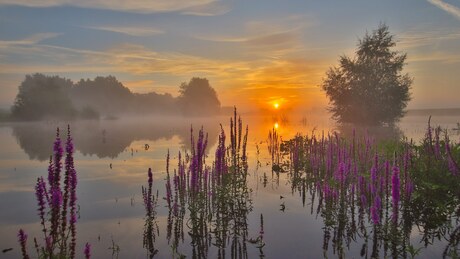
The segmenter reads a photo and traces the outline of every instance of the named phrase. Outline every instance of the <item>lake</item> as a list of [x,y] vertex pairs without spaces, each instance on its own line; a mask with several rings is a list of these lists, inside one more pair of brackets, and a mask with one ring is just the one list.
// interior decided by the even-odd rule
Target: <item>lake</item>
[[[147,186],[147,172],[150,167],[153,172],[153,189],[159,192],[156,220],[159,235],[155,238],[155,248],[159,250],[154,258],[173,258],[172,242],[167,239],[168,219],[168,209],[165,202],[166,156],[169,149],[171,155],[170,170],[177,168],[177,153],[191,152],[190,131],[192,125],[194,134],[202,127],[208,135],[207,162],[213,161],[221,125],[229,136],[229,116],[195,119],[163,117],[144,117],[94,121],[69,121],[76,151],[74,156],[78,179],[78,189],[77,258],[83,257],[83,249],[86,242],[91,243],[93,258],[148,258],[148,252],[143,246],[143,235],[146,222],[141,188]],[[248,125],[249,131],[247,146],[248,160],[248,176],[247,181],[249,192],[248,212],[242,220],[247,224],[246,235],[242,241],[246,243],[239,252],[242,258],[306,258],[337,257],[331,244],[324,248],[324,220],[316,212],[316,205],[308,193],[304,203],[300,194],[292,188],[292,183],[287,173],[274,174],[267,141],[269,132],[275,129],[284,141],[294,137],[296,133],[309,134],[321,134],[338,130],[347,136],[352,129],[339,128],[325,115],[298,115],[273,113],[264,115],[242,114],[243,125]],[[0,207],[0,249],[14,249],[0,254],[0,258],[17,258],[21,256],[16,234],[21,227],[30,236],[29,251],[33,255],[33,237],[42,238],[34,190],[37,177],[46,176],[48,163],[57,126],[65,133],[67,122],[4,123],[0,125]],[[429,116],[429,112],[420,114],[406,115],[398,125],[398,129],[380,128],[356,130],[380,139],[397,138],[404,136],[417,142],[424,136]],[[460,136],[455,129],[460,119],[458,115],[432,116],[431,123],[449,129],[451,140],[458,143]],[[436,258],[442,256],[446,242],[435,240],[434,244],[422,249],[420,258]],[[188,229],[183,229],[183,239],[178,244],[177,251],[192,259],[193,247]],[[364,239],[358,236],[345,249],[346,257],[357,258],[362,254]],[[205,251],[209,258],[216,258],[222,255],[211,237]],[[261,215],[263,215],[263,239],[265,245],[261,248],[247,240],[259,237],[261,225]],[[415,248],[422,247],[420,235],[412,234],[411,241]],[[231,258],[231,251],[229,246],[225,257]],[[224,242],[232,242],[230,237]]]

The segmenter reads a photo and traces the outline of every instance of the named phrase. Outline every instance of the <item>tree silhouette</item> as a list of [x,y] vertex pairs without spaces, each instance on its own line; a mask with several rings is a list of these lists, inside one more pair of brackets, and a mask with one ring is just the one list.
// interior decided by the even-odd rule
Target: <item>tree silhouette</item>
[[71,97],[77,109],[84,111],[85,107],[89,107],[104,115],[133,114],[172,114],[176,113],[175,100],[170,94],[158,94],[153,92],[142,94],[132,92],[113,76],[103,77],[99,76],[92,80],[88,79],[79,81],[74,87],[71,92]]
[[159,94],[154,92],[146,93],[134,93],[113,76],[99,76],[93,79],[83,79],[75,84],[70,80],[57,76],[47,76],[39,73],[32,75],[26,75],[25,79],[21,84],[14,104],[11,108],[11,116],[4,112],[0,111],[0,120],[5,120],[10,118],[14,120],[69,119],[79,118],[86,119],[97,119],[101,115],[105,116],[116,115],[144,115],[148,114],[177,115],[182,111],[184,115],[205,116],[220,113],[220,104],[215,91],[209,84],[208,79],[192,78],[189,83],[183,83],[180,87],[180,96],[176,98],[169,94]]
[[341,123],[352,123],[377,125],[382,124],[392,124],[400,119],[404,114],[404,110],[410,98],[409,92],[412,81],[408,74],[402,74],[402,70],[405,64],[406,55],[390,49],[396,45],[387,25],[381,24],[378,29],[373,31],[370,35],[366,33],[365,37],[359,41],[356,56],[352,59],[346,56],[340,58],[338,67],[330,68],[325,79],[323,80],[322,87],[330,101],[330,110],[337,121]]
[[185,115],[214,115],[220,113],[220,102],[218,99],[216,91],[210,86],[209,81],[205,78],[195,78],[197,77],[191,79],[189,83],[182,83],[180,87],[180,95],[178,98],[178,103],[182,110]]
[[88,79],[84,80],[82,79],[78,82],[75,85],[71,92],[71,96],[77,108],[91,107],[93,109],[104,114],[116,114],[125,111],[130,105],[132,103],[133,95],[129,89],[127,88],[113,76],[102,77],[101,75],[92,80]]
[[73,84],[71,80],[55,76],[47,76],[38,73],[33,75],[26,75],[25,79],[21,84],[14,104],[11,109],[12,116],[14,119],[27,120],[38,120],[47,117],[68,119],[73,117],[77,114],[68,95],[68,94]]

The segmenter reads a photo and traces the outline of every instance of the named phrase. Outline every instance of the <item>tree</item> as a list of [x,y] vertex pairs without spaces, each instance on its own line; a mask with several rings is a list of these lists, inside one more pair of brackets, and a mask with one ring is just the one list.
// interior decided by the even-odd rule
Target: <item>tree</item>
[[192,78],[189,83],[182,83],[179,90],[180,94],[178,98],[178,103],[180,107],[185,115],[198,115],[202,116],[207,115],[215,115],[220,113],[220,102],[218,99],[216,91],[210,86],[209,81],[205,78]]
[[387,25],[381,24],[378,29],[373,31],[370,35],[366,33],[365,37],[359,41],[356,56],[352,59],[346,56],[340,57],[339,66],[330,68],[325,79],[323,80],[322,87],[330,101],[330,109],[334,119],[341,123],[352,123],[378,125],[385,124],[392,124],[400,119],[404,114],[404,110],[410,98],[409,92],[412,82],[408,74],[401,74],[406,61],[406,55],[390,49],[396,45]]
[[79,109],[84,109],[85,107],[89,107],[102,114],[107,115],[117,114],[131,111],[131,104],[135,101],[132,92],[113,76],[102,77],[101,75],[93,79],[95,80],[85,79],[87,80],[82,79],[78,82],[75,85],[71,92],[71,97],[75,105]]
[[25,79],[21,84],[13,106],[11,107],[12,119],[29,120],[39,120],[48,117],[66,119],[72,118],[77,114],[70,99],[68,93],[73,85],[71,80],[55,76],[46,76],[38,73],[33,75],[26,75]]

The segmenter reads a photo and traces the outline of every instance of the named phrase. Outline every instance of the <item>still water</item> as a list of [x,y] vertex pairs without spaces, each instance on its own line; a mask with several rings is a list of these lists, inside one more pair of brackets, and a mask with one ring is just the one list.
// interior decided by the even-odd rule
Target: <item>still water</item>
[[[178,152],[190,150],[190,129],[192,125],[195,133],[202,127],[209,137],[207,163],[213,159],[221,123],[224,131],[229,132],[229,115],[215,118],[195,119],[156,117],[93,121],[69,121],[76,150],[74,158],[78,177],[78,194],[79,216],[77,227],[77,257],[83,257],[83,247],[86,242],[91,243],[93,258],[148,258],[147,251],[143,246],[143,236],[145,211],[140,188],[147,185],[147,169],[152,168],[154,181],[153,189],[159,191],[160,198],[156,209],[159,234],[155,241],[155,246],[158,251],[155,258],[173,258],[172,247],[166,237],[168,211],[165,200],[166,156],[168,149],[171,154],[171,167],[176,169]],[[337,257],[330,246],[324,254],[323,248],[324,223],[321,216],[312,211],[309,198],[304,206],[298,193],[292,191],[290,181],[286,174],[273,175],[271,161],[267,146],[268,132],[275,128],[283,140],[291,139],[296,133],[309,134],[338,130],[346,134],[351,129],[339,128],[325,116],[273,114],[259,116],[242,114],[243,123],[249,127],[248,147],[249,167],[248,186],[251,190],[251,208],[246,220],[248,224],[247,239],[256,238],[259,234],[261,213],[264,221],[264,247],[260,249],[248,242],[244,252],[248,258],[308,258]],[[66,128],[67,122],[37,122],[0,125],[0,249],[14,249],[0,254],[0,258],[17,258],[21,256],[16,234],[21,227],[32,237],[41,237],[34,190],[37,177],[46,176],[48,162],[57,127]],[[408,138],[418,142],[425,133],[428,117],[427,115],[406,116],[399,124],[397,129],[364,129],[365,134],[376,134],[376,138]],[[460,120],[460,116],[436,116],[431,119],[432,125],[439,125],[450,130],[452,140],[458,142],[460,137],[454,129]],[[441,257],[444,246],[442,241],[424,249],[421,258]],[[359,237],[346,251],[347,258],[359,258],[363,243]],[[178,251],[191,258],[190,238],[185,230],[185,240],[179,244]],[[217,258],[217,252],[212,245],[207,254],[209,258]],[[418,235],[413,235],[412,242],[416,248],[421,246]],[[32,242],[29,242],[29,251],[33,255]]]

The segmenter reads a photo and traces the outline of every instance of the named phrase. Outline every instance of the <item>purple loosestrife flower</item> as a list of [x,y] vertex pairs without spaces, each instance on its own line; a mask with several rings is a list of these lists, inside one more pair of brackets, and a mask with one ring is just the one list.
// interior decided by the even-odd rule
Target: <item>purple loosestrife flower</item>
[[71,192],[71,186],[72,171],[74,171],[74,164],[73,155],[74,149],[71,136],[70,129],[70,125],[68,125],[67,132],[67,137],[65,149],[66,150],[65,165],[64,191],[62,208],[61,221],[61,239],[63,240],[65,239],[67,224],[67,206],[69,202],[69,192]]
[[[54,180],[54,166],[52,158],[52,156],[50,156],[48,170],[48,182],[49,186],[53,186]],[[48,201],[49,203],[49,198]]]
[[178,216],[178,212],[179,206],[177,202],[177,199],[175,199],[173,205],[173,214],[174,216]]
[[392,184],[392,189],[393,209],[393,214],[392,218],[394,223],[397,223],[399,210],[400,194],[400,185],[399,172],[399,168],[396,166],[393,167]]
[[[171,209],[172,188],[171,185],[171,179],[169,171],[169,167],[170,157],[169,149],[168,149],[166,161],[166,169],[167,177],[165,185],[166,191],[166,199],[168,206],[169,209]],[[177,184],[175,183],[174,183],[175,185]]]
[[377,181],[377,169],[374,165],[371,169],[371,177],[372,183],[376,183]]
[[26,245],[27,241],[27,237],[28,237],[22,229],[20,229],[18,234],[18,238],[21,248],[21,252],[24,259],[28,259],[29,257],[27,253]]
[[56,139],[54,143],[53,151],[54,153],[54,161],[53,159],[54,165],[54,170],[53,181],[52,186],[56,188],[60,188],[60,175],[62,167],[62,163],[61,161],[63,154],[63,150],[61,141],[59,133],[59,128],[57,128]]
[[77,180],[76,170],[72,169],[71,172],[69,181],[70,183],[70,199],[69,203],[70,209],[70,229],[71,237],[70,250],[71,258],[75,258],[76,237],[76,225],[75,225],[77,220],[76,211],[76,202],[77,198],[76,194]]
[[62,193],[60,189],[53,189],[52,192],[52,196],[51,194],[52,200],[52,204],[53,208],[60,208],[62,204]]
[[336,172],[336,177],[335,175],[336,180],[340,182],[343,186],[345,179],[345,167],[346,167],[344,162],[339,162],[338,169]]
[[[35,194],[37,199],[38,211],[43,229],[45,242],[45,246],[40,248],[35,238],[34,240],[36,249],[40,258],[43,257],[75,258],[76,234],[76,228],[75,224],[77,219],[76,210],[76,196],[77,178],[73,160],[73,153],[74,149],[70,135],[70,127],[69,127],[66,144],[65,173],[64,184],[61,188],[61,176],[63,151],[58,128],[53,148],[53,155],[50,159],[50,163],[48,169],[48,176],[49,190],[43,177],[38,178],[35,187]],[[18,237],[21,245],[24,258],[29,258],[25,246],[27,238],[23,230],[20,230]],[[49,214],[49,230],[45,225],[45,217]],[[70,206],[70,220],[67,216],[67,211]],[[71,227],[67,228],[68,221]],[[56,249],[58,249],[58,253],[54,254]],[[68,244],[69,237],[72,239]],[[48,203],[48,212],[46,209]]]
[[71,211],[75,211],[76,207],[77,196],[76,196],[77,178],[76,170],[72,169],[74,170],[71,170],[69,180],[70,192],[70,196],[69,205],[71,209]]
[[226,156],[225,140],[226,138],[225,133],[221,124],[221,132],[219,136],[218,145],[215,155],[215,172],[217,180],[217,183],[220,184],[224,173],[226,173],[226,166],[225,159],[226,161],[225,154]]
[[435,144],[434,148],[435,156],[438,160],[441,156],[440,151],[440,136],[441,128],[438,126],[439,127],[435,128]]
[[371,214],[374,225],[376,225],[380,224],[380,217],[381,201],[380,197],[377,195],[374,200],[374,203],[372,207],[371,208]]
[[328,183],[326,182],[324,182],[323,188],[324,198],[327,199],[330,197],[331,193],[331,191]]
[[371,169],[371,179],[370,188],[372,195],[375,195],[378,185],[377,178],[377,169],[374,165]]
[[427,144],[430,146],[426,147],[429,149],[425,151],[429,152],[427,153],[431,153],[433,152],[432,139],[433,141],[432,133],[432,129],[430,124],[431,118],[431,116],[430,115],[428,122],[428,126],[425,138],[425,142],[429,142],[425,144]]
[[458,165],[455,161],[452,156],[451,150],[448,137],[446,135],[445,146],[445,147],[447,159],[449,171],[450,171],[452,175],[459,175],[459,173],[460,169]]
[[361,203],[363,208],[365,208],[367,205],[367,198],[365,194],[361,194]]
[[40,217],[41,223],[43,228],[42,231],[43,231],[45,236],[46,236],[45,216],[46,202],[45,203],[46,195],[46,186],[43,177],[39,177],[37,180],[37,183],[35,187],[35,192],[37,200],[38,206],[38,214]]
[[[166,190],[166,199],[168,206],[169,210],[171,207],[172,191],[171,187],[171,183],[169,173],[167,176],[167,180],[165,184]],[[176,182],[175,176],[174,178],[174,182]]]
[[358,182],[359,190],[361,193],[365,193],[366,191],[366,184],[363,176],[361,175],[359,175],[358,178]]
[[150,167],[148,170],[148,181],[149,187],[152,186],[153,180],[153,175]]
[[153,177],[152,172],[150,167],[148,170],[148,188],[147,190],[142,187],[142,191],[144,200],[144,205],[148,215],[152,215],[153,206],[152,193],[152,191]]
[[378,211],[376,207],[374,206],[372,206],[371,209],[371,214],[372,220],[374,225],[378,225],[380,222],[379,212]]
[[86,259],[90,259],[91,255],[91,246],[88,242],[87,244],[86,242],[84,251],[85,257]]
[[55,187],[51,189],[51,204],[50,209],[51,207],[51,236],[52,234],[54,240],[57,240],[58,229],[59,225],[59,216],[60,210],[62,203],[62,194],[60,189]]

